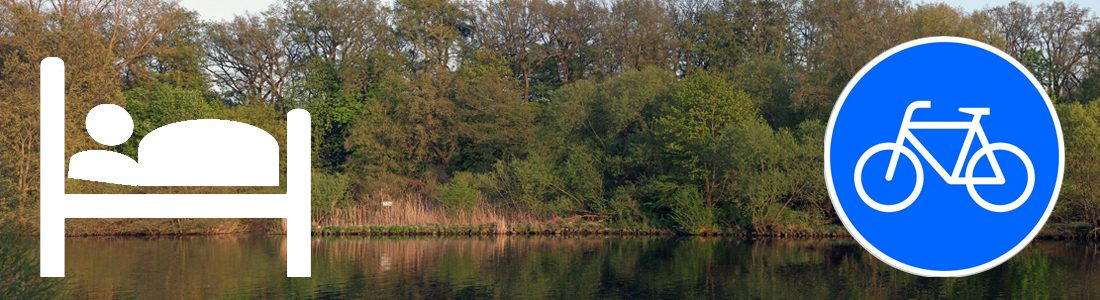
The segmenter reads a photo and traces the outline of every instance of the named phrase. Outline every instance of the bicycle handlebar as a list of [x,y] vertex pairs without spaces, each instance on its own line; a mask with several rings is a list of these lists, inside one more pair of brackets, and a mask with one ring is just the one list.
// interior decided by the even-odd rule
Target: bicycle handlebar
[[907,106],[907,111],[911,111],[917,109],[931,108],[932,104],[930,100],[918,100],[920,101],[915,101],[909,104],[908,108]]
[[914,111],[918,109],[931,108],[931,104],[932,104],[930,100],[918,100],[920,101],[915,101],[909,104],[904,114],[903,119],[903,124],[909,121]]

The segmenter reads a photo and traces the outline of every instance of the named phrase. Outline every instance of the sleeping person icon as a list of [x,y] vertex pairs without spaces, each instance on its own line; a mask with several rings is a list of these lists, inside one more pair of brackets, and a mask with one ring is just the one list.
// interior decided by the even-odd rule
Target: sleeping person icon
[[[200,119],[172,123],[151,131],[139,142],[136,160],[118,152],[107,150],[86,150],[73,155],[69,163],[68,178],[133,186],[279,186],[279,148],[275,139],[265,131],[249,124],[232,121],[212,119]],[[86,130],[92,139],[105,146],[116,146],[126,142],[133,135],[134,125],[131,116],[124,108],[113,104],[101,104],[89,111],[85,121]]]
[[[285,113],[285,168],[281,167],[280,148],[273,133],[245,123],[213,119],[184,120],[147,131],[142,125],[135,130],[135,121],[123,107],[110,104],[99,105],[89,110],[84,121],[87,134],[102,147],[96,150],[85,150],[70,156],[66,151],[65,62],[56,56],[42,59],[40,67],[40,107],[38,171],[40,176],[39,203],[39,271],[41,277],[66,277],[66,238],[65,223],[67,219],[190,218],[259,218],[284,220],[286,277],[310,277],[312,268],[311,248],[312,210],[312,128],[310,113],[303,109],[293,109]],[[141,189],[132,193],[70,193],[65,188],[72,179],[134,186],[279,186],[281,178],[286,178],[285,192],[248,193],[246,189],[215,193],[205,189],[197,193],[159,193],[154,189]],[[128,142],[137,145],[136,156],[113,151]]]

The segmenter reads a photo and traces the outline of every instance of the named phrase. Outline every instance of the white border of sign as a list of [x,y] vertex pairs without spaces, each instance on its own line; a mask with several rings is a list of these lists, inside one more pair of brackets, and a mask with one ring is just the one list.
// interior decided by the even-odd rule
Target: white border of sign
[[[858,73],[850,80],[835,104],[828,123],[824,140],[824,173],[828,191],[835,210],[848,232],[866,249],[879,259],[896,268],[912,274],[928,277],[960,277],[979,273],[992,268],[1006,261],[1025,248],[1039,232],[1051,214],[1060,192],[1064,172],[1065,150],[1061,125],[1053,104],[1043,87],[1031,73],[1020,63],[1009,55],[994,47],[981,42],[965,38],[944,36],[922,38],[903,43],[884,52],[862,67]],[[1058,144],[1058,169],[1054,190],[1046,210],[1039,221],[1029,234],[1017,245],[1004,254],[989,262],[965,269],[944,271],[919,268],[895,260],[870,244],[855,228],[840,205],[831,176],[830,159],[830,148],[834,125],[840,109],[848,95],[865,74],[882,61],[896,53],[913,47],[931,43],[956,43],[977,47],[997,55],[1010,63],[1027,77],[1032,84],[1039,92],[1046,103],[1054,123]]]

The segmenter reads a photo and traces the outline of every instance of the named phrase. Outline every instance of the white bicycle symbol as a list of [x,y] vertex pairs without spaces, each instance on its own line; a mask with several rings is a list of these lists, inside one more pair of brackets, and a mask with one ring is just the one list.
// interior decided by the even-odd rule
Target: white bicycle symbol
[[[1021,149],[1014,145],[1002,142],[990,143],[979,121],[982,116],[991,114],[989,108],[974,108],[970,107],[958,108],[959,111],[973,116],[972,121],[921,122],[911,121],[911,116],[916,109],[931,108],[931,101],[914,101],[906,109],[896,141],[880,143],[871,147],[861,155],[855,166],[854,179],[857,193],[868,206],[882,212],[895,212],[905,209],[915,201],[923,187],[923,169],[914,151],[905,146],[905,140],[909,142],[944,180],[951,185],[965,185],[973,201],[986,210],[993,212],[1006,212],[1014,210],[1023,204],[1031,194],[1035,182],[1034,168],[1031,160]],[[862,175],[866,162],[874,155],[882,151],[891,151],[891,155],[885,176],[886,181],[892,181],[900,154],[906,156],[913,165],[915,172],[915,186],[909,196],[902,201],[894,204],[883,204],[872,199],[865,191],[862,180]],[[996,204],[988,202],[979,195],[975,187],[979,185],[1004,185],[1006,181],[993,152],[999,150],[1008,152],[1018,157],[1026,169],[1027,181],[1022,194],[1014,201],[1004,204]],[[950,175],[922,144],[911,131],[913,129],[964,129],[968,131],[953,169]],[[978,161],[984,157],[988,157],[994,176],[990,177],[975,177],[973,173]],[[981,146],[970,158],[966,166],[965,176],[961,176],[962,164],[966,159],[972,142],[976,136]]]

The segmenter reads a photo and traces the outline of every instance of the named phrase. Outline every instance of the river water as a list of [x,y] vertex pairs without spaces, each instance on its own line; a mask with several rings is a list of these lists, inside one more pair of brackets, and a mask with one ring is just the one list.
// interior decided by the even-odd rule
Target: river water
[[719,238],[628,237],[543,237],[366,238],[314,238],[312,279],[285,278],[285,253],[281,236],[214,236],[152,239],[130,238],[69,238],[67,242],[67,278],[63,280],[64,295],[79,298],[259,298],[554,298],[577,299],[600,298],[843,298],[1012,297],[1100,298],[1100,245],[1039,240],[1001,266],[971,277],[946,279],[923,278],[902,273],[880,262],[851,240],[767,240],[747,241]]

